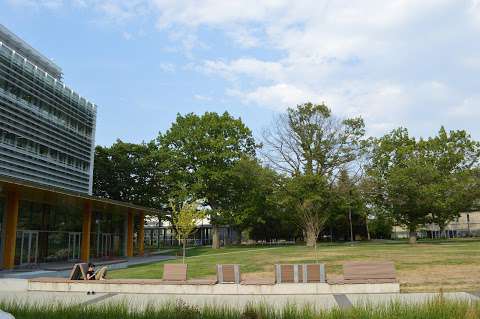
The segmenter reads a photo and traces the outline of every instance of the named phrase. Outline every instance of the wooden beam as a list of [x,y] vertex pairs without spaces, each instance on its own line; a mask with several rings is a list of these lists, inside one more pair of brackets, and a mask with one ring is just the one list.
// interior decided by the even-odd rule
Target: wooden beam
[[15,261],[16,239],[16,233],[18,220],[19,204],[19,194],[17,190],[7,193],[6,213],[5,215],[6,219],[5,236],[5,240],[3,260],[3,269],[10,269],[14,268]]
[[141,256],[145,255],[144,254],[144,230],[145,214],[142,212],[140,212],[139,217],[139,225],[138,244],[138,254]]
[[81,243],[81,261],[88,262],[90,258],[90,236],[91,232],[92,214],[92,203],[87,200],[84,205],[83,216],[82,236]]
[[127,217],[127,236],[126,255],[128,257],[132,257],[133,255],[133,243],[134,223],[134,214],[132,210],[129,210]]

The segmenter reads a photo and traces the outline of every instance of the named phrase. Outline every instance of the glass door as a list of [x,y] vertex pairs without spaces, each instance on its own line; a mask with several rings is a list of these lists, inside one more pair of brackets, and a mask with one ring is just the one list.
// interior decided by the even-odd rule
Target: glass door
[[18,244],[20,244],[20,255],[19,264],[21,265],[36,264],[38,257],[38,231],[23,230],[25,231],[19,231],[18,233],[20,241]]
[[69,232],[68,237],[68,242],[69,260],[74,261],[76,261],[80,259],[81,245],[81,232]]
[[100,235],[99,256],[100,257],[108,257],[113,255],[112,253],[113,245],[112,238],[112,234],[108,233],[103,233]]

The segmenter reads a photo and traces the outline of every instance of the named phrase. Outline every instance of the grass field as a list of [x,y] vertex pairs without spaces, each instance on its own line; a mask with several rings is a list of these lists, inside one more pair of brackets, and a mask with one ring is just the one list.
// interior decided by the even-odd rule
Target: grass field
[[[480,240],[466,239],[464,240],[426,241],[413,246],[401,241],[377,242],[363,242],[352,244],[319,244],[317,250],[301,246],[261,247],[248,246],[244,247],[236,246],[213,250],[206,247],[202,247],[189,249],[187,261],[189,268],[188,274],[190,278],[215,278],[215,264],[237,263],[241,265],[242,278],[273,278],[274,263],[309,263],[318,261],[326,264],[327,278],[336,278],[341,275],[342,267],[342,262],[356,260],[390,260],[395,262],[398,277],[400,281],[402,292],[437,291],[480,291]],[[162,278],[163,262],[134,266],[126,269],[110,271],[109,278]],[[167,261],[169,263],[182,261],[179,259]]]

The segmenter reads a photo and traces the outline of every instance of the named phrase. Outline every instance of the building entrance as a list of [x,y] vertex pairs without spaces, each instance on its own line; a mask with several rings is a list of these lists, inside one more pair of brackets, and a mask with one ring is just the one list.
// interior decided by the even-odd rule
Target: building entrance
[[70,232],[68,236],[68,242],[69,260],[74,261],[80,260],[81,242],[81,232]]
[[98,253],[98,257],[106,257],[113,256],[113,243],[112,238],[113,238],[112,234],[108,233],[101,233],[100,236],[99,248]]
[[39,232],[30,230],[25,230],[21,231],[17,231],[17,244],[20,248],[19,261],[19,265],[24,266],[24,265],[35,264],[37,263],[38,255],[38,238]]

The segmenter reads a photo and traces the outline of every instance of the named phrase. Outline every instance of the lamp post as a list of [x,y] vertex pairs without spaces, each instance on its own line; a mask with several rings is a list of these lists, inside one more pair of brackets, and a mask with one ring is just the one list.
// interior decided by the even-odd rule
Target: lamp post
[[349,190],[349,215],[350,233],[350,240],[353,244],[353,233],[352,216],[351,208],[352,200],[352,190]]

